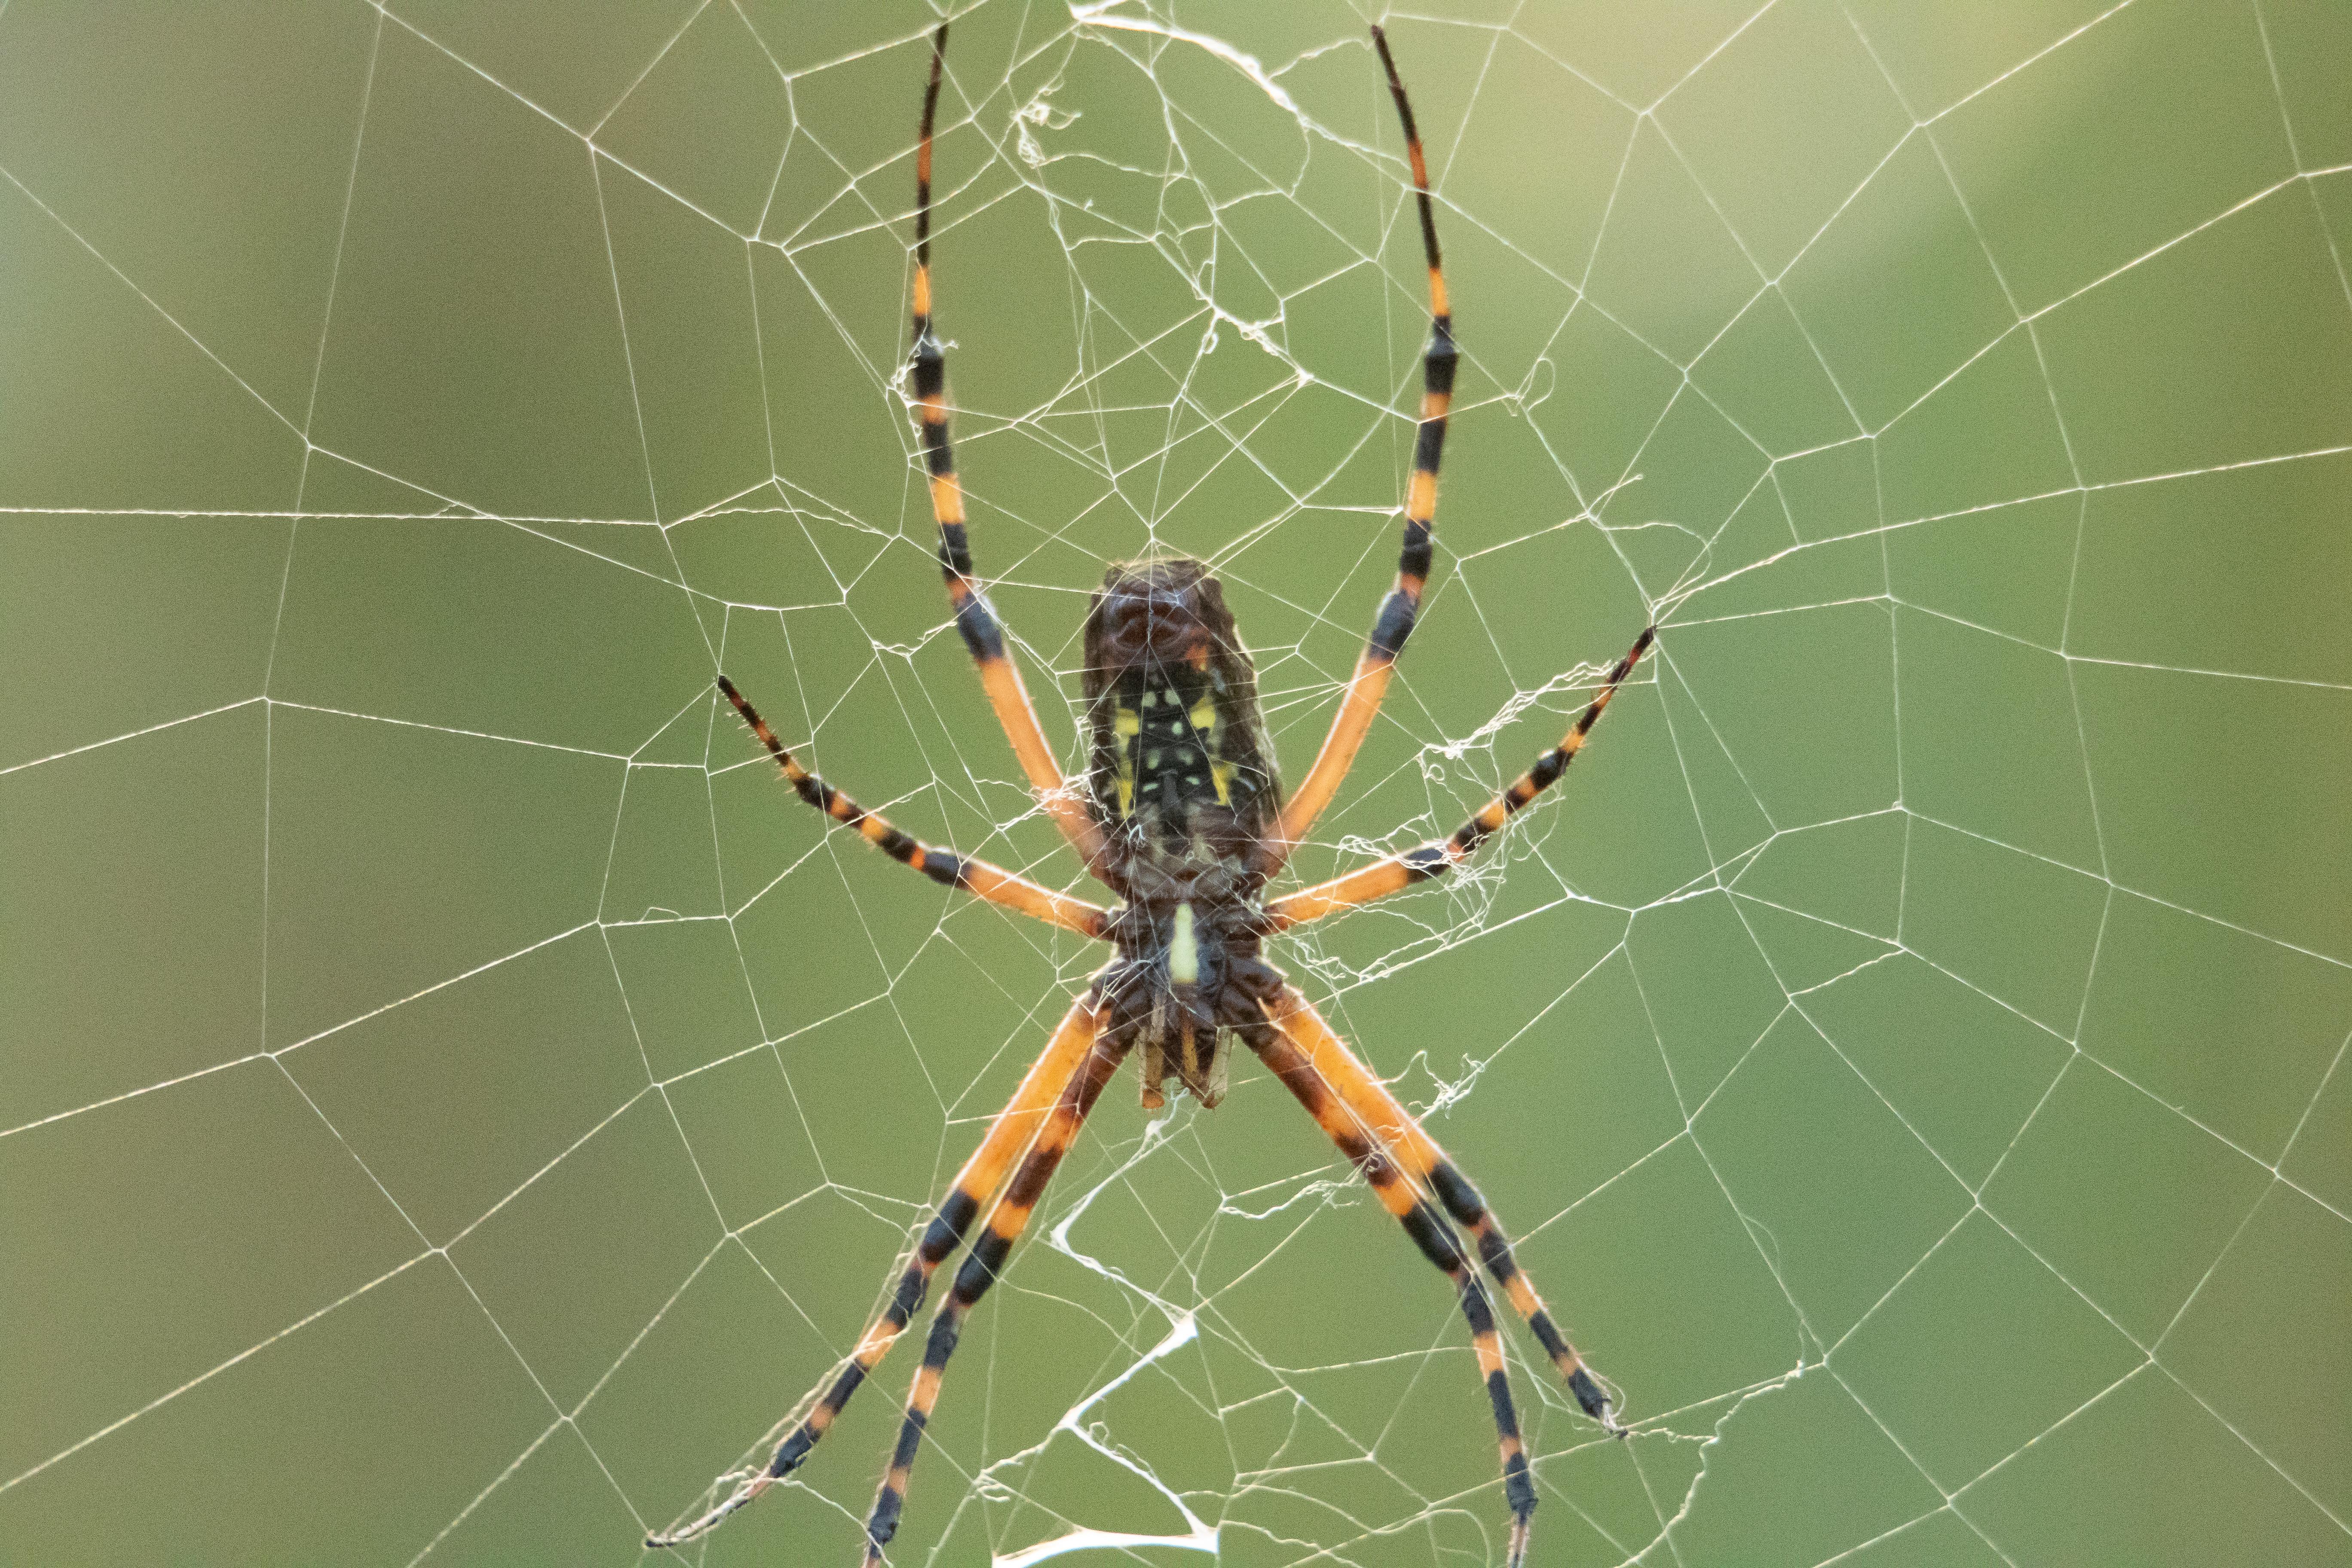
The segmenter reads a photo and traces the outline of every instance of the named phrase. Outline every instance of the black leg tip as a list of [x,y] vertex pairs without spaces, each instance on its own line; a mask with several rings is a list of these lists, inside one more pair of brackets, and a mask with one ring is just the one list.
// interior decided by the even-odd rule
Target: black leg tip
[[814,1441],[803,1430],[795,1432],[775,1453],[766,1473],[772,1479],[782,1479],[797,1468],[814,1447]]
[[1507,1502],[1516,1521],[1524,1524],[1532,1515],[1537,1506],[1538,1500],[1525,1456],[1516,1454],[1506,1469],[1505,1487]]
[[1606,1427],[1613,1434],[1621,1434],[1622,1430],[1610,1416],[1611,1399],[1584,1367],[1580,1366],[1568,1378],[1568,1387],[1586,1415]]

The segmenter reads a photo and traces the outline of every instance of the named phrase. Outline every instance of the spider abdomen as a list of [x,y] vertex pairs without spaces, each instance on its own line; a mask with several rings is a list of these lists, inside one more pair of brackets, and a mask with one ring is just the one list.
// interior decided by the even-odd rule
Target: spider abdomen
[[1124,893],[1129,863],[1147,860],[1254,865],[1281,795],[1263,736],[1252,667],[1217,581],[1199,562],[1178,558],[1111,566],[1094,597],[1085,626],[1090,812],[1106,834],[1108,879]]

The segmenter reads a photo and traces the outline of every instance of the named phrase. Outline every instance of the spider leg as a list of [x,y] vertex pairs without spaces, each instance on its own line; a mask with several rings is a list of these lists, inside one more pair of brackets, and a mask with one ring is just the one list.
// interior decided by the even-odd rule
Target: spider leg
[[1065,895],[982,860],[961,856],[911,837],[879,816],[867,811],[801,764],[747,700],[723,675],[718,678],[719,688],[776,762],[782,775],[803,801],[859,834],[885,854],[939,882],[1087,937],[1102,938],[1109,914],[1102,907]]
[[979,585],[969,544],[965,513],[951,449],[944,348],[934,329],[929,258],[933,132],[948,27],[944,22],[934,35],[930,71],[922,113],[918,156],[916,267],[912,289],[912,382],[919,415],[930,501],[940,534],[939,554],[958,630],[975,663],[984,689],[1026,775],[1064,836],[1094,868],[1101,863],[1102,834],[1060,771],[1016,667],[1008,655],[1003,628]]
[[1423,388],[1412,467],[1403,508],[1405,520],[1397,576],[1380,609],[1368,643],[1345,689],[1339,711],[1307,773],[1286,805],[1268,848],[1269,870],[1278,868],[1334,797],[1379,710],[1395,663],[1413,628],[1433,561],[1432,540],[1439,469],[1458,356],[1442,267],[1423,150],[1408,100],[1381,28],[1370,29],[1400,116],[1410,158],[1428,271],[1433,331],[1423,357]]
[[1066,1080],[1051,1110],[991,1212],[987,1226],[957,1273],[948,1297],[934,1314],[922,1363],[913,1381],[899,1435],[867,1522],[864,1564],[876,1568],[898,1525],[911,1469],[940,1392],[945,1368],[957,1344],[964,1320],[997,1278],[1050,1180],[1106,1084],[1130,1049],[1125,1039],[1095,1038],[1084,1063]]
[[1654,637],[1655,627],[1647,628],[1609,674],[1596,695],[1558,745],[1541,755],[1517,781],[1444,840],[1436,840],[1267,903],[1265,930],[1269,934],[1370,902],[1446,873],[1465,861],[1513,816],[1560,777],[1582,748],[1595,722]]
[[1269,1007],[1270,1026],[1252,1028],[1244,1035],[1263,1061],[1290,1090],[1369,1184],[1422,1251],[1455,1286],[1490,1401],[1496,1430],[1506,1497],[1513,1517],[1507,1559],[1507,1568],[1521,1568],[1537,1501],[1491,1306],[1460,1238],[1396,1157],[1396,1152],[1342,1093],[1341,1087],[1291,1032],[1292,1018]]
[[1415,1182],[1434,1194],[1457,1223],[1469,1232],[1491,1277],[1510,1299],[1584,1412],[1615,1436],[1623,1433],[1609,1414],[1611,1401],[1553,1321],[1528,1276],[1518,1268],[1508,1240],[1483,1198],[1445,1153],[1294,986],[1286,985],[1269,1016],[1360,1125],[1379,1140]]
[[1098,993],[1091,990],[1072,1006],[1006,1106],[992,1121],[981,1144],[961,1168],[899,1278],[889,1303],[861,1335],[856,1348],[815,1405],[777,1448],[763,1472],[741,1483],[716,1507],[675,1531],[647,1536],[648,1548],[672,1547],[703,1534],[798,1468],[892,1345],[926,1297],[931,1278],[941,1263],[955,1252],[983,1204],[1001,1185],[1015,1157],[1038,1141],[1096,1041],[1103,1016]]

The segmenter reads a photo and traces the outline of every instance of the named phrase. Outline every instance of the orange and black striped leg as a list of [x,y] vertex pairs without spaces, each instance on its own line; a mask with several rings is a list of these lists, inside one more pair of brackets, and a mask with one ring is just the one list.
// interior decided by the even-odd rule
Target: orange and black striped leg
[[929,239],[933,132],[942,77],[946,24],[936,31],[919,142],[916,263],[911,305],[913,340],[911,378],[919,419],[929,496],[940,535],[939,553],[958,630],[975,663],[982,686],[1028,779],[1065,837],[1084,857],[1090,869],[1099,867],[1103,846],[1100,831],[1062,774],[1020,676],[1007,651],[1004,634],[976,578],[950,436],[945,352],[933,326]]
[[1594,724],[1654,637],[1655,627],[1646,629],[1610,673],[1595,696],[1558,745],[1542,754],[1514,784],[1444,840],[1432,842],[1271,902],[1266,907],[1266,932],[1278,931],[1372,901],[1443,875],[1466,861],[1486,839],[1561,776],[1583,747]]
[[1412,471],[1405,498],[1403,535],[1395,583],[1380,608],[1372,633],[1343,694],[1339,710],[1309,771],[1283,810],[1270,850],[1268,870],[1279,868],[1331,800],[1351,766],[1382,701],[1396,660],[1413,629],[1433,563],[1433,532],[1440,465],[1458,357],[1438,246],[1423,150],[1406,94],[1381,27],[1371,29],[1400,116],[1410,158],[1428,272],[1433,331],[1423,357],[1423,388]]
[[1625,1431],[1611,1415],[1612,1400],[1558,1328],[1528,1277],[1519,1268],[1507,1238],[1475,1186],[1439,1152],[1425,1178],[1453,1217],[1469,1232],[1491,1277],[1511,1300],[1584,1413],[1613,1436],[1624,1436]]
[[982,860],[959,855],[913,838],[877,814],[871,813],[801,765],[752,706],[722,674],[716,684],[775,760],[782,774],[803,801],[845,826],[852,827],[883,853],[937,881],[1087,937],[1103,938],[1109,914],[1098,905],[1075,899]]
[[1012,1176],[932,1321],[922,1363],[914,1379],[899,1436],[867,1523],[864,1563],[870,1568],[880,1563],[899,1522],[911,1468],[938,1398],[947,1363],[956,1347],[964,1321],[997,1278],[1050,1180],[1108,1079],[1129,1050],[1127,1042],[1097,1038],[1084,1063],[1066,1084]]
[[1365,1179],[1428,1259],[1453,1281],[1472,1335],[1478,1365],[1489,1396],[1497,1435],[1506,1498],[1513,1517],[1507,1563],[1519,1568],[1525,1554],[1536,1498],[1490,1302],[1458,1236],[1399,1163],[1393,1152],[1341,1096],[1334,1083],[1282,1027],[1253,1028],[1246,1037],[1262,1060],[1292,1092]]
[[809,1413],[780,1444],[763,1472],[741,1483],[719,1505],[676,1531],[647,1537],[648,1547],[673,1547],[703,1534],[799,1467],[891,1347],[926,1297],[932,1276],[942,1262],[956,1251],[981,1208],[1001,1185],[1016,1157],[1037,1143],[1097,1040],[1102,1016],[1099,993],[1091,991],[1072,1006],[1006,1106],[990,1125],[982,1143],[961,1168],[902,1273],[887,1308],[865,1331],[856,1348]]
[[1490,1275],[1517,1308],[1584,1413],[1616,1436],[1623,1433],[1609,1414],[1611,1400],[1551,1320],[1549,1310],[1513,1256],[1508,1239],[1474,1185],[1295,987],[1286,986],[1271,1015],[1274,1025],[1337,1095],[1360,1125],[1390,1150],[1412,1179],[1436,1196],[1457,1223],[1469,1232]]

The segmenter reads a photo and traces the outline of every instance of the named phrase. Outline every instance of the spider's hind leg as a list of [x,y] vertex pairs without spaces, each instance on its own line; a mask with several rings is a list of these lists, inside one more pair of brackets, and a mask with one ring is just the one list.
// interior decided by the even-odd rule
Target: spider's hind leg
[[1095,1046],[1104,1016],[1099,990],[1091,990],[1073,1005],[1005,1108],[996,1116],[981,1145],[965,1163],[900,1275],[888,1304],[861,1335],[856,1347],[803,1418],[781,1442],[762,1471],[741,1481],[714,1507],[678,1528],[647,1536],[646,1545],[654,1550],[677,1546],[706,1533],[801,1465],[893,1344],[926,1298],[933,1273],[957,1250],[982,1206],[1021,1158],[1024,1172]]
[[1610,1413],[1613,1401],[1551,1319],[1547,1307],[1515,1258],[1508,1239],[1475,1186],[1295,988],[1286,987],[1271,1012],[1275,1023],[1339,1098],[1355,1122],[1379,1140],[1471,1237],[1488,1272],[1526,1321],[1584,1413],[1616,1436],[1626,1433]]
[[923,1362],[913,1381],[898,1440],[866,1524],[866,1568],[878,1568],[901,1517],[911,1468],[939,1396],[947,1363],[957,1345],[964,1320],[998,1277],[1052,1177],[1106,1085],[1131,1047],[1123,1035],[1108,1029],[1095,1037],[1085,1060],[1065,1082],[1048,1117],[1036,1131],[931,1322]]
[[1369,1184],[1422,1251],[1455,1287],[1490,1402],[1496,1431],[1506,1499],[1513,1518],[1506,1562],[1509,1568],[1520,1568],[1526,1553],[1537,1499],[1490,1301],[1461,1239],[1433,1203],[1418,1189],[1381,1136],[1366,1126],[1332,1081],[1278,1021],[1259,1024],[1244,1035],[1266,1066],[1293,1093]]
[[1627,1434],[1611,1415],[1612,1396],[1605,1392],[1550,1318],[1548,1309],[1517,1262],[1508,1240],[1477,1191],[1441,1152],[1428,1169],[1427,1180],[1451,1215],[1470,1233],[1490,1276],[1507,1294],[1563,1378],[1566,1386],[1584,1413],[1615,1436]]

